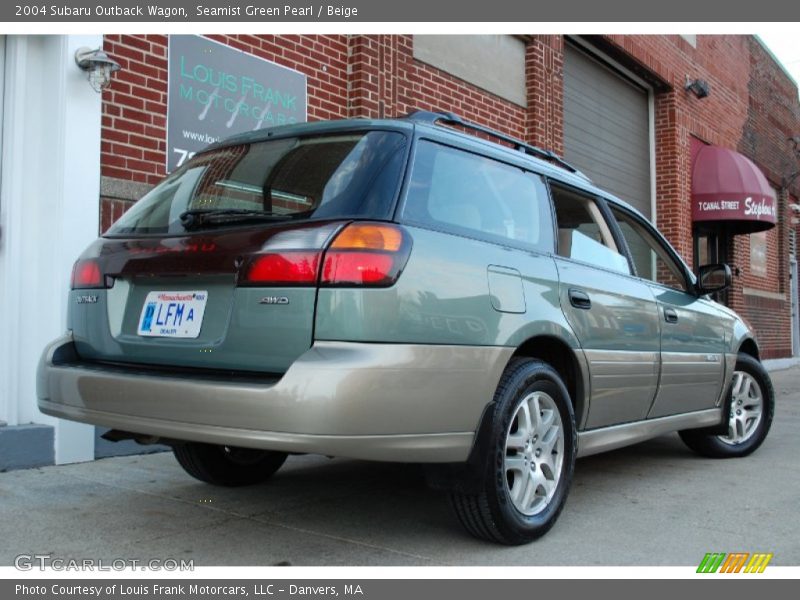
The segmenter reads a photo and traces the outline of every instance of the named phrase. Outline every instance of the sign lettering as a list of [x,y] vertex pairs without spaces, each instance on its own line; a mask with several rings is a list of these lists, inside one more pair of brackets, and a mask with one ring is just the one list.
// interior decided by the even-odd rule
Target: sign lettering
[[307,82],[304,74],[202,37],[189,35],[171,35],[169,41],[169,80],[167,122],[167,171],[171,172],[208,145],[235,134],[263,128],[306,121],[307,115]]

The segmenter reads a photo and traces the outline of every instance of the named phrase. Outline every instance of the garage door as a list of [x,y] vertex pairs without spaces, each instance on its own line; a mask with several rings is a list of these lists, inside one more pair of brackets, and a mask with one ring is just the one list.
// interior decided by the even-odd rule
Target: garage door
[[650,218],[651,212],[648,94],[645,90],[579,49],[566,44],[564,67],[564,132],[565,158],[589,176],[595,184],[630,203]]

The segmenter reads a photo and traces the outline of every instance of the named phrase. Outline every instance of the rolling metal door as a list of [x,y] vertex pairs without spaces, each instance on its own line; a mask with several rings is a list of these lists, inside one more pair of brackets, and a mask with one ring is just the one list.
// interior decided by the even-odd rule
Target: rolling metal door
[[587,174],[597,186],[607,190],[633,205],[647,216],[651,217],[649,118],[648,94],[645,90],[576,48],[566,44],[564,67],[564,136],[565,158]]

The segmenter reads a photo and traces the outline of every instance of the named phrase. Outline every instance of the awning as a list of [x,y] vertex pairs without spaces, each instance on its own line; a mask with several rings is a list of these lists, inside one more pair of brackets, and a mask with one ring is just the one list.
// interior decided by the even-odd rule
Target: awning
[[694,222],[725,225],[728,231],[733,234],[758,232],[774,227],[777,220],[777,205],[775,193],[764,175],[756,165],[746,157],[734,151],[717,146],[703,145],[696,154],[692,172],[692,217]]

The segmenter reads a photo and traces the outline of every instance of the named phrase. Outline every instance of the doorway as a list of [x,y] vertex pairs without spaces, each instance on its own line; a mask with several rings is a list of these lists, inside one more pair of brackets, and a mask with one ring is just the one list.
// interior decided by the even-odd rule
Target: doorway
[[[693,238],[694,245],[693,252],[693,269],[696,274],[700,266],[719,263],[729,264],[729,237],[726,231],[718,226],[709,226],[701,227],[695,226]],[[711,295],[714,300],[728,306],[728,289]],[[733,274],[737,273],[736,267],[730,264]]]

